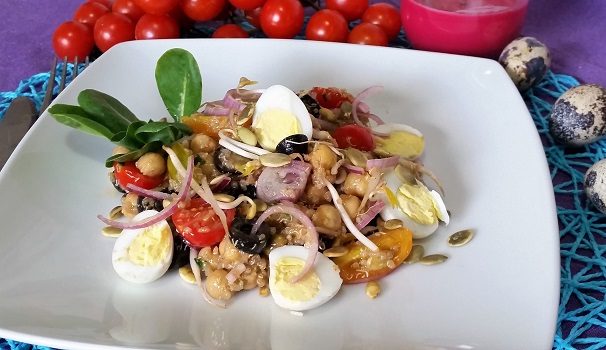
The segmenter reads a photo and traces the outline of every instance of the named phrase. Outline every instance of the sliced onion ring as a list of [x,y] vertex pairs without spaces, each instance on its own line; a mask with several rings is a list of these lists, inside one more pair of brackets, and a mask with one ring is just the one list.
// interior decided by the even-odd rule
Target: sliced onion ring
[[352,116],[356,124],[360,126],[367,127],[369,126],[363,124],[358,117],[357,110],[361,102],[368,97],[376,93],[383,91],[383,87],[377,85],[369,87],[358,94],[355,98],[352,104]]
[[394,167],[398,165],[400,161],[400,157],[398,156],[394,156],[385,158],[370,159],[368,160],[366,166],[368,169],[377,168],[381,168],[379,169]]
[[356,225],[356,227],[360,230],[364,229],[372,219],[376,217],[385,206],[385,203],[381,200],[377,200],[379,201],[376,201],[372,204],[364,215]]
[[141,187],[129,183],[126,187],[128,187],[126,189],[130,192],[138,195],[155,199],[160,200],[170,199],[171,195],[163,192],[145,189]]
[[201,271],[198,265],[195,260],[198,256],[199,250],[190,248],[190,253],[189,258],[190,266],[195,277],[197,283],[206,301],[213,305],[221,307],[226,309],[226,302],[222,300],[214,299],[209,295],[201,278]]

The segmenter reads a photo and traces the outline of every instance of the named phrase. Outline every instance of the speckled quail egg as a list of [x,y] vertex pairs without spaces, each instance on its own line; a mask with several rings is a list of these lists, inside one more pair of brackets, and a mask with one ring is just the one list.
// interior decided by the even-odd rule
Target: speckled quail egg
[[302,134],[306,136],[309,141],[312,137],[312,121],[306,106],[302,101],[293,91],[286,87],[281,85],[273,85],[266,89],[259,98],[255,106],[253,117],[252,125],[260,145],[265,149],[274,152],[279,142],[291,135]]
[[[173,237],[172,232],[166,220],[161,221],[148,227],[137,229],[124,229],[115,242],[112,254],[112,261],[114,269],[118,275],[128,281],[136,283],[148,283],[156,280],[166,273],[171,263],[173,255]],[[133,221],[140,221],[159,213],[154,210],[148,210],[140,213],[133,218]]]
[[520,91],[524,91],[538,84],[545,76],[550,66],[551,62],[549,50],[545,45],[535,38],[531,37],[522,37],[513,41],[504,48],[499,58],[499,62],[505,69],[508,74]]
[[584,188],[587,196],[599,211],[606,214],[606,158],[592,165],[585,174],[584,181]]
[[569,145],[579,146],[591,143],[605,136],[606,134],[606,88],[593,84],[583,84],[570,89],[560,96],[556,101],[549,116],[550,122],[550,131],[555,140],[561,143]]
[[342,284],[338,266],[327,257],[318,253],[312,269],[296,283],[289,282],[303,269],[309,251],[307,247],[287,245],[274,249],[269,254],[270,273],[269,278],[269,288],[275,303],[282,308],[293,311],[303,311],[315,308],[327,302],[337,294]]
[[397,219],[403,222],[403,225],[411,231],[414,239],[419,239],[427,237],[437,230],[439,225],[439,221],[443,221],[446,225],[449,223],[449,216],[442,198],[435,190],[430,190],[420,182],[404,181],[397,176],[395,171],[390,171],[383,176],[387,187],[396,197],[395,203],[386,206],[381,210],[380,215],[383,220]]

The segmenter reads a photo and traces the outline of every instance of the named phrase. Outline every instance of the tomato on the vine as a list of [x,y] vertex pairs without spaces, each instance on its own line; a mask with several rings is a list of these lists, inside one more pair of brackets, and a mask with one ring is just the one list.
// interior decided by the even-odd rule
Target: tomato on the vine
[[258,7],[260,7],[264,4],[266,0],[228,0],[233,6],[239,9],[247,11],[248,10],[252,10]]
[[336,88],[313,87],[309,94],[323,107],[330,109],[339,108],[343,102],[347,101],[351,103],[355,98],[350,94],[344,90]]
[[304,8],[298,0],[267,0],[262,8],[260,17],[261,27],[264,33],[271,38],[275,38],[292,39],[300,32],[303,26],[304,18]]
[[97,20],[105,14],[110,12],[110,9],[109,9],[100,3],[96,2],[86,2],[79,6],[75,12],[73,18],[73,20],[84,24],[88,26],[93,29],[95,24]]
[[[188,245],[195,248],[199,248],[211,246],[220,242],[226,233],[218,216],[211,206],[201,198],[192,198],[187,207],[183,208],[178,207],[172,216],[172,220],[175,226],[176,230]],[[232,222],[235,216],[235,209],[224,210],[228,227]]]
[[219,15],[223,10],[226,5],[226,0],[181,0],[181,7],[186,16],[194,20],[199,21],[208,21],[213,19]]
[[135,27],[131,20],[124,15],[116,13],[108,13],[100,18],[95,25],[94,30],[94,37],[96,45],[103,53],[115,45],[122,42],[133,40],[135,37],[134,31]]
[[336,42],[345,42],[349,33],[348,24],[345,18],[338,11],[327,9],[323,9],[313,14],[308,21],[306,29],[306,38],[309,40],[327,41]]
[[139,40],[150,39],[167,39],[178,38],[180,33],[179,24],[174,18],[167,14],[145,14],[138,21],[135,28],[135,39]]
[[377,3],[368,7],[368,8],[363,15],[361,21],[365,23],[371,23],[380,27],[387,34],[388,40],[394,39],[399,33],[401,29],[401,19],[400,14],[396,7],[388,3]]
[[235,24],[225,24],[216,29],[211,38],[250,38],[249,34],[244,29],[239,26]]
[[94,2],[99,3],[106,7],[106,8],[111,9],[113,4],[113,0],[88,0],[88,2]]
[[67,57],[67,60],[72,61],[77,57],[81,59],[89,55],[95,45],[92,30],[87,25],[74,21],[61,23],[55,30],[52,39],[53,48],[57,56],[62,59]]
[[135,0],[136,4],[146,13],[151,14],[165,14],[171,11],[174,7],[178,5],[179,0]]
[[151,177],[143,175],[136,166],[134,161],[124,163],[114,162],[114,174],[119,186],[123,189],[127,191],[127,185],[130,184],[146,189],[152,189],[157,187],[164,181],[164,176]]
[[326,0],[326,8],[338,11],[344,16],[346,20],[350,22],[361,18],[364,13],[368,7],[369,3],[369,0]]
[[116,0],[113,5],[112,12],[119,13],[128,17],[134,24],[146,13],[136,4],[135,0]]
[[373,136],[369,129],[358,125],[348,125],[342,126],[333,131],[332,135],[339,147],[343,149],[351,147],[355,148],[361,151],[369,152],[375,150],[375,144]]
[[354,44],[370,45],[381,46],[388,46],[388,38],[386,33],[378,26],[374,24],[370,23],[360,23],[351,30],[348,37],[347,42]]

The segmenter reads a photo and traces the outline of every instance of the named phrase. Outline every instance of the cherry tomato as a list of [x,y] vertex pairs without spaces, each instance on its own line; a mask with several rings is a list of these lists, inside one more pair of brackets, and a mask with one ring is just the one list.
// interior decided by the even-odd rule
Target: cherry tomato
[[152,189],[157,187],[164,181],[164,176],[150,177],[143,175],[136,166],[134,161],[130,161],[124,163],[114,162],[114,174],[117,181],[121,188],[126,190],[128,184],[135,185],[145,189]]
[[92,30],[97,20],[105,14],[111,12],[108,8],[101,4],[96,2],[86,2],[79,6],[75,12],[72,20],[88,25]]
[[249,34],[241,27],[235,24],[225,24],[220,27],[213,33],[212,38],[249,38]]
[[99,3],[105,6],[106,8],[111,9],[113,4],[113,0],[88,0],[88,2],[94,2]]
[[267,0],[262,7],[260,21],[263,32],[270,38],[277,38],[292,39],[300,32],[303,26],[304,16],[304,8],[298,0]]
[[346,20],[350,22],[361,18],[364,13],[368,7],[369,0],[326,0],[326,8],[338,11],[344,16]]
[[252,10],[256,8],[261,7],[265,2],[265,0],[228,0],[233,6],[239,9],[247,11],[248,10]]
[[223,10],[226,4],[226,0],[181,0],[181,7],[186,16],[194,20],[199,21],[208,21],[213,19],[219,15]]
[[310,92],[310,94],[322,107],[330,109],[339,108],[343,102],[347,101],[349,102],[353,102],[354,98],[353,96],[344,90],[336,88],[332,88],[314,87]]
[[245,11],[245,17],[246,21],[256,28],[261,29],[260,17],[261,13],[262,7],[259,7],[252,10]]
[[388,38],[386,33],[378,26],[374,24],[368,23],[360,23],[351,30],[348,37],[347,42],[354,44],[370,45],[379,46],[388,46]]
[[340,148],[345,148],[352,147],[362,151],[371,151],[375,149],[375,143],[371,131],[367,128],[356,125],[346,125],[340,127],[333,131],[332,135]]
[[345,42],[349,33],[348,24],[345,18],[338,11],[327,9],[323,9],[313,14],[309,20],[306,29],[306,38],[309,40],[327,41],[336,42]]
[[174,18],[167,14],[145,14],[138,21],[135,28],[135,39],[139,40],[148,39],[167,39],[178,38],[180,32],[178,23]]
[[371,23],[379,26],[387,34],[388,40],[392,40],[400,33],[401,27],[401,19],[399,11],[393,5],[386,3],[377,3],[368,7],[368,8],[364,13],[361,21],[364,23]]
[[136,4],[146,13],[151,14],[165,14],[171,11],[179,2],[179,0],[135,0]]
[[96,45],[103,53],[113,46],[119,43],[135,39],[135,35],[134,33],[135,27],[129,18],[124,15],[117,13],[108,13],[100,18],[95,25],[94,30],[94,37]]
[[53,34],[52,41],[54,50],[57,56],[62,59],[66,57],[70,61],[74,60],[76,56],[81,59],[90,54],[94,46],[93,32],[87,25],[74,21],[65,22],[58,26]]
[[362,267],[368,258],[369,249],[357,241],[346,246],[349,250],[347,254],[333,259],[334,263],[340,267],[340,275],[345,284],[359,283],[366,282],[378,279],[390,273],[406,259],[410,253],[412,246],[412,234],[406,227],[393,230],[386,230],[385,233],[376,233],[368,237],[371,241],[377,245],[381,252],[392,254],[391,260],[395,263],[393,268],[387,267],[386,262],[379,259],[374,259],[374,263],[367,267]]
[[[172,216],[172,220],[178,233],[191,247],[198,248],[215,245],[223,239],[225,232],[221,222],[218,216],[209,204],[201,198],[192,198],[187,208],[177,208],[175,212]],[[234,219],[235,213],[235,209],[222,210],[226,216],[228,227]]]
[[112,12],[122,14],[128,17],[134,24],[146,13],[136,4],[135,0],[116,0],[113,5]]

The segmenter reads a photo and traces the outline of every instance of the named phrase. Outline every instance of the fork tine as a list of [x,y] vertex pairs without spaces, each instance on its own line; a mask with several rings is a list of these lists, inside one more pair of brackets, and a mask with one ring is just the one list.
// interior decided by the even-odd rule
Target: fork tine
[[40,113],[44,112],[50,103],[52,99],[53,91],[55,83],[56,70],[57,62],[57,57],[54,57],[51,70],[50,69],[50,74],[44,98],[41,105]]
[[74,59],[73,67],[72,80],[76,78],[77,77],[79,72],[78,71],[78,67],[79,63],[78,61],[78,57],[77,55]]
[[60,82],[59,89],[58,93],[61,93],[65,87],[66,82],[67,64],[67,57],[64,57],[62,70]]

